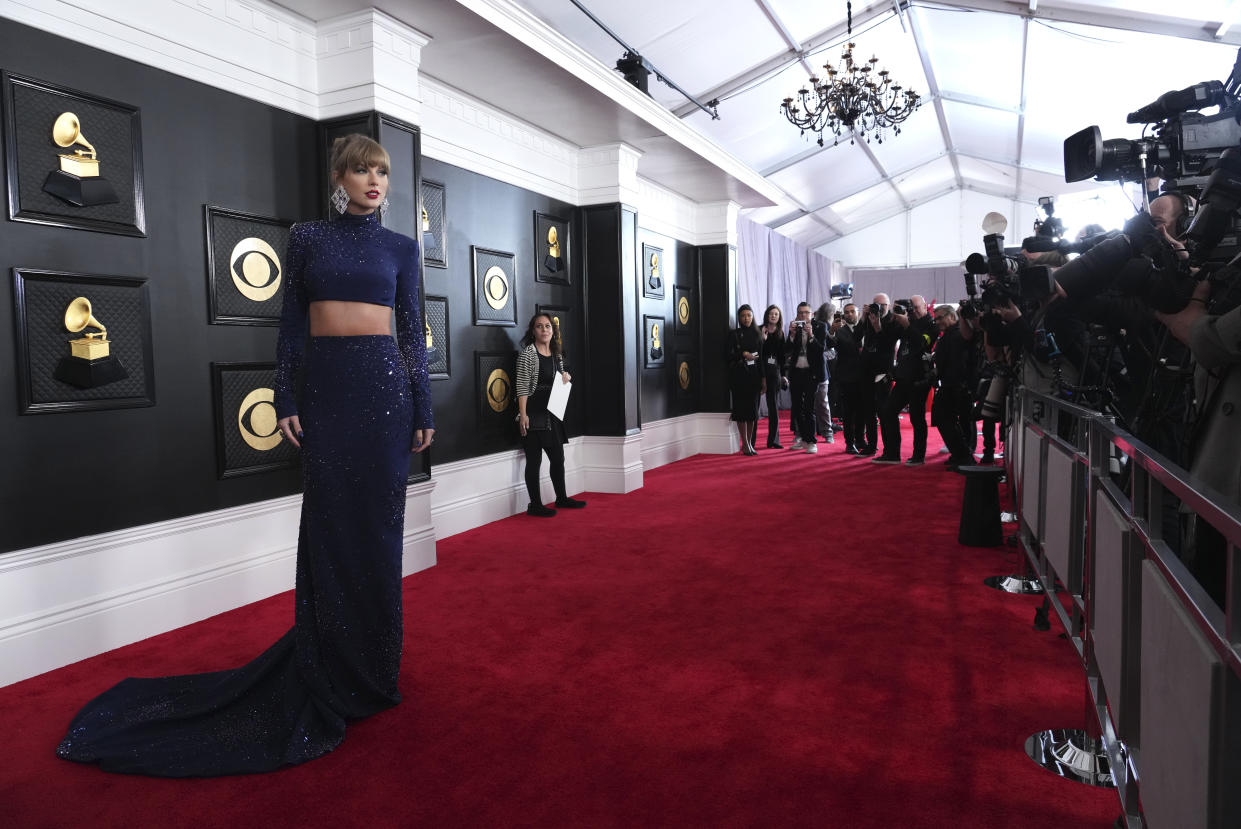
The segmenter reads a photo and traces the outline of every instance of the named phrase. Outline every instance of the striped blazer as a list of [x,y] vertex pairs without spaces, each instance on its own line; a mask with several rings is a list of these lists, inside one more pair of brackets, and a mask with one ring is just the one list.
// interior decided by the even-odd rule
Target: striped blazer
[[[515,396],[517,397],[533,395],[537,387],[538,375],[538,355],[534,344],[530,344],[518,354],[516,367]],[[557,369],[558,373],[566,371],[563,354],[557,358],[559,365]]]

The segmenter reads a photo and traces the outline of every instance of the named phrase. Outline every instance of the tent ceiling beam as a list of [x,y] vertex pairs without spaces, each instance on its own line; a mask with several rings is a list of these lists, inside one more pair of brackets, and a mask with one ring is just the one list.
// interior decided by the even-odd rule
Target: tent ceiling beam
[[[801,44],[800,52],[784,52],[696,96],[701,100],[724,99],[780,70],[794,60],[802,59],[803,63],[808,63],[809,54],[820,48],[846,36],[847,28],[845,21],[841,22],[816,34]],[[860,27],[891,12],[890,7],[879,5],[855,14],[854,23]],[[690,104],[671,110],[679,118],[684,118],[698,111],[697,107]],[[814,74],[813,70],[807,68],[807,75]]]
[[918,0],[917,7],[930,9],[938,6],[949,9],[1021,15],[1029,19],[1050,23],[1058,22],[1110,28],[1217,43],[1221,42],[1241,46],[1241,30],[1226,30],[1224,36],[1215,38],[1216,27],[1200,23],[1189,22],[1169,16],[1154,15],[1128,9],[1113,10],[1097,7],[1081,9],[1043,1],[1037,4],[1019,4],[1006,0],[953,0],[949,3],[937,3]]
[[[928,85],[928,95],[932,98],[944,145],[951,152],[953,145],[939,89],[929,55],[927,50],[925,37],[921,35],[917,14],[911,9],[909,13],[910,26],[913,38]],[[963,182],[958,162],[955,156],[950,154],[955,180],[959,187]]]

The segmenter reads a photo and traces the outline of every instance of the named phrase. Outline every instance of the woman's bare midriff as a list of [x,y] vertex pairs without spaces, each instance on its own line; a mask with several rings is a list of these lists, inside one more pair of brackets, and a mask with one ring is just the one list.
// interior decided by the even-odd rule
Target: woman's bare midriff
[[310,336],[342,336],[387,335],[391,334],[391,319],[392,309],[387,306],[361,302],[348,301],[325,300],[310,303],[309,310]]

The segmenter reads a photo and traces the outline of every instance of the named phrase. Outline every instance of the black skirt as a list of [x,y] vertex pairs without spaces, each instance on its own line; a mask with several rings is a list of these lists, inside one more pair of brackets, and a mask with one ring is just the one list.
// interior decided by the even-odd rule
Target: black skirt
[[729,366],[729,384],[732,401],[730,420],[747,422],[758,420],[759,400],[763,378],[761,366],[756,362],[748,365],[743,361],[738,361]]

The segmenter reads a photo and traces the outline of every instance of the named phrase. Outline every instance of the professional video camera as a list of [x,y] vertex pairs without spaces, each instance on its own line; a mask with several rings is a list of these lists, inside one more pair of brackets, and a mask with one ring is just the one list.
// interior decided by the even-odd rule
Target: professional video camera
[[[1065,180],[1070,183],[1093,177],[1100,181],[1143,181],[1157,175],[1165,179],[1165,190],[1196,198],[1199,206],[1184,237],[1192,266],[1219,264],[1232,260],[1241,248],[1238,244],[1241,225],[1236,209],[1241,205],[1241,128],[1241,106],[1237,100],[1241,87],[1241,49],[1227,82],[1205,81],[1178,91],[1169,91],[1153,102],[1127,115],[1127,123],[1153,125],[1153,134],[1139,139],[1102,139],[1099,126],[1091,126],[1067,138],[1064,143]],[[1215,115],[1204,115],[1198,110],[1219,107]]]
[[[961,302],[962,312],[967,318],[986,317],[992,312],[1013,302],[1019,307],[1031,307],[1054,291],[1054,281],[1049,267],[1032,263],[1026,255],[1007,253],[1004,247],[1004,232],[1007,227],[1007,219],[999,213],[988,213],[983,222],[985,255],[976,252],[969,255],[964,264],[967,272],[965,277],[968,299]],[[978,277],[984,275],[988,278],[978,291]],[[1029,242],[1028,238],[1023,244],[1024,249]]]

